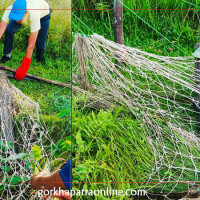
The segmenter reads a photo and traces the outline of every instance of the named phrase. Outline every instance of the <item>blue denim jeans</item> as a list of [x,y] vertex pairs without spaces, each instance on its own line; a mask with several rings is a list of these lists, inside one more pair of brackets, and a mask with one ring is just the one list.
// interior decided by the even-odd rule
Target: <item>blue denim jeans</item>
[[[44,52],[46,48],[46,43],[47,35],[49,27],[50,22],[51,10],[50,13],[42,18],[41,18],[40,22],[41,24],[41,28],[39,31],[36,43],[36,49],[38,53],[40,53],[44,54]],[[11,53],[13,47],[13,43],[14,35],[19,29],[21,26],[21,24],[18,24],[16,21],[12,20],[11,19],[6,29],[5,34],[4,50],[3,52],[4,54],[8,54]]]

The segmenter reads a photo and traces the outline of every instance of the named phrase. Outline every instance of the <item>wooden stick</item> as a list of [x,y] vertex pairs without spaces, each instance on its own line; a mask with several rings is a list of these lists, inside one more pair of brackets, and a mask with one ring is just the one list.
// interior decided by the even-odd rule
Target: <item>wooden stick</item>
[[[115,42],[120,44],[124,44],[124,38],[123,21],[123,4],[122,6],[123,0],[121,0],[121,2],[118,0],[114,0],[114,20],[113,24],[114,32],[114,40]],[[120,65],[120,63],[116,58],[116,65]],[[117,58],[120,58],[118,57],[120,56],[116,55]]]
[[119,0],[114,0],[114,24],[113,22],[114,26],[114,34],[115,42],[121,44],[125,43],[124,42],[124,38],[123,23],[123,6],[121,2],[122,2],[124,1],[122,0],[121,1],[120,3]]
[[[60,83],[55,81],[50,80],[39,77],[29,74],[28,74],[25,76],[33,79],[40,80],[45,82],[54,84],[59,86],[66,87],[71,90],[72,88],[72,93],[77,94],[88,96],[88,99],[87,104],[91,106],[92,107],[96,108],[107,109],[114,106],[114,105],[110,103],[102,98],[98,97],[87,91],[76,86],[72,86],[69,84]],[[16,71],[16,70],[0,65],[0,69],[1,69],[13,72],[14,74]]]
[[[71,84],[67,84],[54,81],[46,79],[36,76],[32,75],[27,73],[26,76],[27,77],[32,78],[30,79],[35,79],[40,81],[44,81],[44,82],[56,85],[62,87],[68,87],[66,88],[71,89]],[[16,73],[16,70],[9,68],[5,66],[0,65],[0,69],[6,70],[11,72]]]

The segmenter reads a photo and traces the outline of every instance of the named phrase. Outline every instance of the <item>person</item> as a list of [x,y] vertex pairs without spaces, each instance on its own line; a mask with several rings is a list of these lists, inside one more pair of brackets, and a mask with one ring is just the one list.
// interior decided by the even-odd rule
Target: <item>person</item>
[[35,45],[36,47],[36,61],[45,64],[45,60],[44,55],[46,47],[46,40],[50,22],[51,10],[48,4],[45,0],[15,0],[14,4],[7,8],[4,14],[0,23],[0,40],[5,33],[4,49],[3,51],[4,55],[0,61],[3,64],[12,59],[11,53],[13,46],[13,42],[14,36],[21,26],[22,25],[30,25],[30,33],[28,41],[28,45],[25,56],[20,67],[16,71],[15,77],[17,80],[21,80],[25,77],[28,70],[32,61],[32,56]]
[[[70,159],[61,170],[55,173],[50,176],[46,177],[44,176],[44,172],[41,172],[31,177],[31,188],[35,190],[54,190],[59,190],[59,187],[62,190],[67,190],[65,189],[71,190],[72,188],[72,176],[71,172],[72,168],[72,159]],[[66,192],[62,191],[61,194],[53,194],[54,197],[58,197],[61,199],[67,200],[71,200],[71,195],[66,195]]]

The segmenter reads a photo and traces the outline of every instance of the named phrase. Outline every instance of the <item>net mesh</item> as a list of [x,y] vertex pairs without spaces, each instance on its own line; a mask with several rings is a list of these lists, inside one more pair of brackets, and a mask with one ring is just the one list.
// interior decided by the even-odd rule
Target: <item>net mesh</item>
[[[47,128],[45,126],[40,117],[40,110],[39,105],[30,99],[8,81],[4,72],[0,70],[0,142],[0,199],[28,199],[28,197],[35,199],[37,194],[33,191],[31,192],[29,180],[32,175],[42,169],[44,168],[47,176],[50,172],[50,161],[53,155],[53,151],[49,151],[54,143],[48,134]],[[34,150],[38,155],[37,157],[32,154]]]
[[[196,186],[194,182],[199,181],[200,169],[199,160],[200,162],[200,142],[199,135],[200,115],[198,103],[200,91],[199,84],[200,77],[198,67],[194,67],[195,62],[193,57],[174,57],[160,56],[145,52],[138,49],[129,47],[115,43],[106,39],[102,36],[95,34],[91,36],[82,36],[77,33],[73,47],[76,56],[74,62],[78,64],[73,69],[73,77],[74,85],[77,85],[89,91],[94,95],[114,105],[118,104],[127,107],[133,114],[138,119],[142,120],[145,128],[145,132],[140,134],[145,134],[154,155],[154,161],[151,172],[145,181],[150,182],[157,182],[148,187],[149,192],[163,193],[167,196],[172,193],[186,191]],[[177,182],[184,182],[190,181],[184,186]],[[197,60],[196,65],[199,65]]]

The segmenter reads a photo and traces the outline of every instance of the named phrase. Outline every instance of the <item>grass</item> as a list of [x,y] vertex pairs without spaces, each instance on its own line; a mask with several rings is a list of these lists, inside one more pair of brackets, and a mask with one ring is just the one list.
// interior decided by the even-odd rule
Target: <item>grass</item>
[[[167,38],[175,45],[184,51],[185,56],[193,52],[195,43],[199,40],[199,22],[198,10],[175,10],[159,11],[151,10],[153,11],[139,10],[131,11],[124,11],[124,26],[125,44],[129,46],[136,47],[149,52],[165,55],[170,55],[175,56],[184,54],[180,51],[153,30],[150,26],[154,27],[156,30]],[[114,33],[112,25],[113,21],[113,11],[73,11],[73,13],[83,21],[94,32],[104,36],[108,39],[114,40]],[[187,3],[181,2],[176,0],[174,1],[167,0],[163,1],[150,0],[146,1],[136,1],[124,0],[124,4],[128,6],[128,8],[135,9],[179,9],[183,8],[188,9],[197,9],[200,7],[194,7]],[[96,0],[89,2],[86,0],[81,1],[75,1],[73,5],[74,8],[105,8],[103,7],[113,8],[113,1],[106,1]],[[85,35],[92,34],[92,32],[74,17],[73,18],[73,23],[77,25]],[[200,6],[199,2],[195,0],[190,2],[199,6]],[[73,33],[80,32],[74,25]],[[148,23],[148,25],[144,23],[144,21]]]
[[[154,157],[148,144],[145,140],[144,133],[145,131],[142,122],[134,118],[125,108],[121,108],[120,113],[116,109],[107,111],[97,110],[93,110],[86,107],[80,108],[77,103],[81,98],[75,95],[73,98],[74,105],[73,112],[73,131],[75,134],[73,140],[74,147],[75,167],[73,170],[75,182],[143,182],[148,176],[154,163]],[[189,56],[193,53],[195,44],[199,41],[199,15],[198,10],[140,10],[144,9],[197,9],[200,5],[199,1],[195,0],[190,2],[165,0],[159,1],[154,0],[140,1],[123,0],[124,4],[131,9],[141,9],[132,11],[124,11],[124,41],[125,45],[138,48],[147,52],[165,56]],[[114,31],[112,26],[113,20],[113,11],[88,11],[73,11],[73,14],[78,17],[73,17],[73,30],[74,34],[80,32],[85,35],[90,35],[94,33],[102,35],[106,38],[112,40],[114,39]],[[113,8],[113,1],[95,0],[91,1],[85,0],[80,1],[74,1],[73,8],[80,9],[96,9]],[[141,188],[145,185],[129,184],[91,184],[74,184],[78,188],[103,189],[110,187],[124,190],[128,188]],[[182,169],[169,171],[166,167],[162,167],[159,172],[160,178],[166,179],[170,178],[171,181],[177,181]],[[168,192],[176,185],[172,184],[158,185],[151,191],[156,192]],[[181,178],[182,181],[194,179],[194,174],[186,170]],[[187,190],[187,185],[179,184],[173,192],[177,192]],[[189,158],[181,161],[189,168],[194,168],[193,163]],[[164,140],[166,146],[173,149],[173,145],[166,134]],[[157,121],[167,133],[169,131],[164,121],[159,121],[159,117]],[[188,150],[181,143],[178,147],[183,152],[187,154]],[[199,158],[199,153],[196,147],[190,151]],[[182,163],[177,159],[173,165],[182,168]],[[152,89],[162,93],[162,88],[152,85]],[[168,152],[171,158],[168,162],[173,162],[174,155]],[[158,173],[151,179],[158,180]],[[151,188],[153,184],[147,184],[145,188]],[[120,197],[111,197],[108,199],[120,199]],[[138,87],[145,87],[146,83],[144,81],[144,85],[138,85]],[[192,94],[188,91],[185,91],[187,96]],[[135,84],[140,84],[142,80],[138,80]],[[195,165],[198,166],[198,160],[195,160]],[[192,7],[191,3],[197,5]],[[192,117],[195,114],[190,113]],[[177,136],[176,132],[172,133]]]
[[[151,187],[151,192],[161,193],[162,192],[166,193],[171,191],[173,188],[173,193],[185,191],[189,188],[186,184],[159,184],[154,188],[155,184],[151,183],[135,183],[138,182],[144,182],[148,181],[148,178],[155,166],[154,155],[152,149],[147,140],[145,126],[142,121],[135,119],[129,111],[124,107],[120,107],[116,109],[105,110],[90,109],[86,106],[80,107],[79,103],[81,98],[74,96],[73,101],[72,119],[73,125],[73,150],[72,150],[74,159],[73,178],[75,189],[80,188],[97,190],[105,189],[106,187],[110,187],[114,189],[126,190],[127,188],[136,189],[144,188],[149,190]],[[189,157],[191,152],[194,157],[199,157],[198,147],[194,146],[189,150],[182,139],[177,132],[172,133],[177,137],[179,141],[175,150],[173,141],[169,136],[168,132],[170,131],[164,119],[155,118],[155,123],[159,123],[163,130],[163,144],[166,148],[166,152],[168,156],[165,161],[167,165],[160,166],[159,172],[153,173],[150,182],[156,182],[159,180],[173,182],[178,180],[180,181],[193,180],[195,172],[187,169],[194,169],[194,164],[198,166],[199,159],[192,160],[177,155],[176,159],[174,161],[174,154],[171,150],[177,151],[178,150]],[[159,150],[161,155],[163,155],[162,145]],[[167,169],[170,165],[178,168]],[[183,163],[186,170],[182,171]],[[97,182],[104,182],[106,183],[93,184]],[[114,185],[113,182],[119,183]],[[115,200],[115,197],[110,198]]]
[[[140,181],[144,181],[146,176],[151,170],[151,166],[153,163],[153,153],[144,135],[139,133],[145,132],[141,121],[135,119],[130,115],[126,115],[123,108],[119,108],[116,110],[111,110],[105,111],[101,110],[97,111],[93,110],[94,111],[89,110],[85,107],[79,108],[77,101],[79,101],[78,98],[74,97],[73,102],[73,133],[75,133],[73,140],[74,145],[73,147],[75,167],[73,168],[74,173],[73,182],[125,182]],[[74,184],[75,188],[101,189],[105,189],[105,187],[111,187],[124,190],[127,188],[133,188],[137,187],[137,184],[119,184],[115,187],[115,184],[106,183],[97,185],[92,183],[90,184]],[[137,164],[139,161],[140,165]]]

